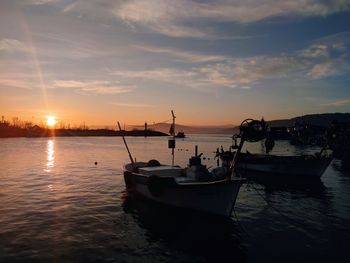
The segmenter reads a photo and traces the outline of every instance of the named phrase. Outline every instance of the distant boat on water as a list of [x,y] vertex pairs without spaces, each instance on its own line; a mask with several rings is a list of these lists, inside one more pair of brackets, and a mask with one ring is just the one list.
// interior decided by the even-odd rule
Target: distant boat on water
[[182,131],[178,132],[175,136],[175,138],[185,138],[186,136],[184,132]]
[[176,118],[173,114],[173,122],[170,126],[169,133],[172,137],[173,135],[174,140],[176,138],[184,138],[186,137],[184,132],[182,131],[178,131],[180,132],[175,133],[175,118]]

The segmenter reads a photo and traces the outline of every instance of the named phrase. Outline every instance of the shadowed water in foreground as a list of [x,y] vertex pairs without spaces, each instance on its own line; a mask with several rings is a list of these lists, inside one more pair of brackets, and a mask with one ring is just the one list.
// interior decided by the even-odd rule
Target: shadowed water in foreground
[[[238,218],[221,218],[164,206],[126,194],[121,165],[129,160],[120,138],[93,137],[77,138],[21,138],[0,140],[0,262],[45,262],[49,261],[68,262],[253,262],[269,261],[300,262],[314,261],[323,262],[348,258],[347,250],[350,239],[350,177],[347,167],[338,160],[334,160],[320,180],[309,182],[301,181],[259,180],[243,185],[238,197],[235,211]],[[231,141],[228,136],[208,136],[198,135],[177,141],[176,164],[185,165],[197,143],[206,158],[205,164],[215,167],[214,152],[221,145],[227,148]],[[127,138],[132,154],[139,160],[157,159],[164,163],[171,163],[170,152],[167,148],[167,138]],[[287,144],[282,143],[274,148],[274,154],[293,154],[305,149],[289,148]],[[261,150],[261,144],[246,144],[251,152]]]
[[[147,230],[147,238],[150,243],[164,242],[167,247],[176,254],[181,256],[179,260],[217,261],[232,260],[244,261],[244,252],[241,243],[241,239],[238,226],[232,218],[228,218],[213,216],[177,208],[172,208],[149,201],[139,197],[134,197],[126,196],[123,206],[126,213],[130,213],[141,228]],[[167,253],[171,255],[172,251]]]

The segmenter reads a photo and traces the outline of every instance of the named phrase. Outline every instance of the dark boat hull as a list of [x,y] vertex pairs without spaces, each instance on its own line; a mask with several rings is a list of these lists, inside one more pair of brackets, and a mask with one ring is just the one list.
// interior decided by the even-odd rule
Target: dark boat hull
[[265,175],[273,175],[295,177],[320,178],[331,162],[332,158],[328,157],[317,158],[312,156],[278,156],[258,154],[242,154],[239,158],[238,164],[238,168],[242,175],[249,177]]

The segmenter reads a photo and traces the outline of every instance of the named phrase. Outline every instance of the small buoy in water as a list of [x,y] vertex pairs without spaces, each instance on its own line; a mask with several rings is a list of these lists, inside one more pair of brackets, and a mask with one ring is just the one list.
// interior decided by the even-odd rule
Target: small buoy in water
[[96,165],[99,163],[97,162],[93,163]]

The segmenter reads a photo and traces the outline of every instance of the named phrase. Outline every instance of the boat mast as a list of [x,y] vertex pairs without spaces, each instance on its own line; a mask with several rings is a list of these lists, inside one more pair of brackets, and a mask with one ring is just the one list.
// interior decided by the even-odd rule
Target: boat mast
[[[173,110],[171,110],[173,121],[173,125],[172,123],[173,127],[173,139],[175,143],[175,120],[176,116],[174,114]],[[172,150],[172,166],[174,166],[174,148],[176,147],[173,147]]]
[[119,121],[118,122],[118,126],[121,133],[122,138],[124,142],[124,144],[126,148],[129,155],[130,160],[132,164],[133,165],[134,165],[134,161],[131,154],[128,146],[124,136],[124,133],[121,128]]

